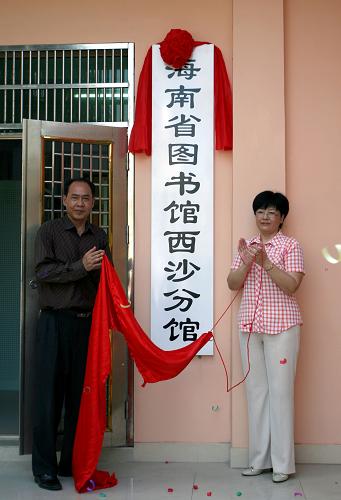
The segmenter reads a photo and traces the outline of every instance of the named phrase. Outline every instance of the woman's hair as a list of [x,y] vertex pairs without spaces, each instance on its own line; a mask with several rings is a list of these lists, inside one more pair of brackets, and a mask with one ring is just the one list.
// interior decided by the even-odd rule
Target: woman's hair
[[[281,216],[286,217],[289,211],[289,202],[286,196],[281,193],[277,192],[269,191],[264,191],[255,196],[252,205],[252,207],[255,214],[258,209],[265,209],[269,207],[273,207],[280,212]],[[280,224],[280,229],[283,224]]]

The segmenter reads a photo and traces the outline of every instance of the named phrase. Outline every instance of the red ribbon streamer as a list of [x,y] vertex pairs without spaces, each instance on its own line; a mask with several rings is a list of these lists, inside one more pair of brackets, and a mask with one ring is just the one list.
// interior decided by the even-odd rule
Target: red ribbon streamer
[[173,378],[185,368],[197,353],[212,337],[212,333],[208,332],[201,335],[197,340],[182,348],[171,351],[165,351],[156,346],[145,333],[135,318],[130,307],[126,307],[127,299],[117,274],[108,259],[104,257],[102,265],[101,276],[94,309],[90,335],[85,379],[78,420],[73,453],[73,475],[77,491],[81,493],[88,491],[111,487],[118,483],[115,474],[96,470],[97,464],[101,450],[106,423],[106,400],[105,387],[106,381],[111,371],[111,350],[109,334],[109,330],[117,330],[123,334],[128,345],[129,350],[144,381],[143,385]]
[[[111,348],[109,334],[110,329],[119,331],[124,335],[131,355],[144,380],[143,385],[173,378],[185,368],[201,348],[213,337],[218,352],[225,370],[227,383],[227,393],[245,381],[250,371],[249,342],[260,294],[261,286],[258,295],[253,318],[250,326],[247,344],[248,368],[247,372],[242,380],[231,387],[229,385],[227,369],[220,351],[212,332],[205,333],[189,345],[172,351],[165,351],[156,346],[142,329],[132,313],[131,307],[127,307],[128,302],[117,274],[108,259],[104,257],[102,267],[100,282],[96,298],[90,335],[87,363],[83,392],[78,420],[73,453],[73,474],[76,490],[81,493],[111,487],[117,484],[117,479],[114,473],[110,475],[108,472],[96,470],[97,464],[101,450],[106,423],[106,400],[105,387],[106,381],[111,371]],[[213,326],[212,330],[216,327],[231,306],[238,294],[240,289],[223,313]]]

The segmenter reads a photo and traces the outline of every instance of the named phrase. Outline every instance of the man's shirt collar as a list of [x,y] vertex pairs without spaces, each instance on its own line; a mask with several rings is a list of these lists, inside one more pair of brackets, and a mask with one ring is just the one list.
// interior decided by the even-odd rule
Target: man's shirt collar
[[[62,218],[64,225],[65,229],[68,230],[76,229],[75,225],[72,222],[67,215],[64,215],[63,220]],[[93,233],[94,233],[92,225],[87,221],[85,225],[85,230],[83,234],[89,231]]]

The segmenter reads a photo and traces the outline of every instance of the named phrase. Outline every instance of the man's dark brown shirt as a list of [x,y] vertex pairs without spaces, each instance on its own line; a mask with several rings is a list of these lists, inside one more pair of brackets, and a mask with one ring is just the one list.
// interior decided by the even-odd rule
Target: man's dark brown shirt
[[61,219],[45,222],[38,231],[35,244],[35,270],[38,283],[39,300],[41,309],[74,309],[87,311],[92,310],[94,303],[100,276],[100,271],[86,271],[82,262],[82,256],[95,245],[97,250],[104,249],[111,260],[106,233],[101,229],[87,222],[83,235],[79,236],[75,227],[66,215]]

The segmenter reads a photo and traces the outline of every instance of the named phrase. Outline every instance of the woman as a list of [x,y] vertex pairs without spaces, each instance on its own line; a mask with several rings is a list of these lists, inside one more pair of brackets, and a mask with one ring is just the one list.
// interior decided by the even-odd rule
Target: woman
[[294,446],[294,382],[299,345],[300,327],[302,320],[297,302],[293,294],[301,284],[304,274],[303,252],[298,242],[282,233],[281,228],[289,210],[289,201],[283,194],[265,191],[258,194],[253,201],[253,209],[259,234],[250,240],[240,239],[238,247],[238,252],[232,264],[228,279],[229,288],[236,291],[243,286],[243,293],[239,315],[240,343],[244,373],[248,368],[248,350],[251,369],[246,381],[249,421],[249,468],[241,473],[245,476],[254,476],[272,468],[274,482],[279,483],[287,480],[290,474],[295,473]]

